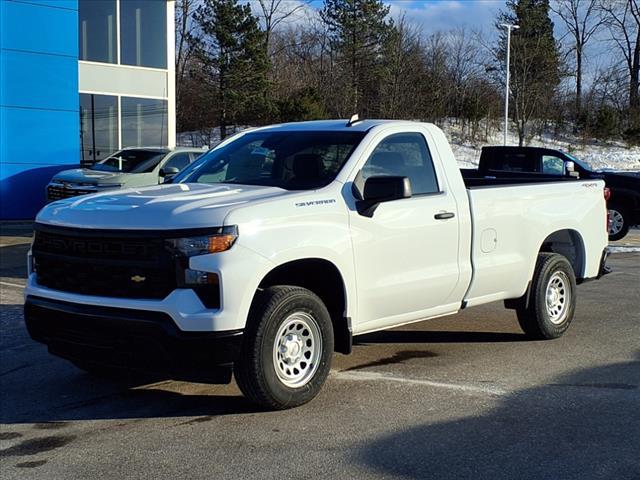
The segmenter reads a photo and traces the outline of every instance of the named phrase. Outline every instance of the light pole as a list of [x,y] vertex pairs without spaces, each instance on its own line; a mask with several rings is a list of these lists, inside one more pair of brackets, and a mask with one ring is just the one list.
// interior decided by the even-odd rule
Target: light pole
[[507,39],[506,62],[506,75],[505,98],[504,130],[504,145],[507,146],[508,120],[509,109],[510,77],[510,54],[511,32],[516,29],[521,28],[517,25],[505,24],[500,24],[507,29]]

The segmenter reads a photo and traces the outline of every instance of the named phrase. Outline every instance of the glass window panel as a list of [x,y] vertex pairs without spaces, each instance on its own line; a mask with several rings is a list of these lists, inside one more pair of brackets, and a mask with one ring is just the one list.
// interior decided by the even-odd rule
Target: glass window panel
[[191,163],[191,159],[190,154],[185,152],[186,153],[178,153],[171,157],[163,167],[174,167],[181,170]]
[[167,101],[163,100],[121,97],[122,119],[122,147],[138,146],[166,146],[168,137],[167,130]]
[[117,63],[116,36],[116,0],[79,0],[78,8],[79,28],[79,56],[80,60],[84,60],[109,63]]
[[167,19],[166,0],[128,0],[121,2],[120,7],[121,55],[121,64],[161,68],[167,68]]
[[411,183],[412,193],[415,195],[439,192],[439,188],[433,163],[424,137],[418,133],[405,133],[392,135],[380,142],[362,169],[362,174],[364,179],[375,176],[399,176],[408,177]]
[[564,161],[560,158],[555,156],[549,155],[543,155],[542,158],[543,173],[547,174],[558,175],[563,175],[565,170]]
[[116,96],[86,94],[80,93],[81,158],[82,164],[92,164],[96,161],[106,158],[118,148],[118,104]]

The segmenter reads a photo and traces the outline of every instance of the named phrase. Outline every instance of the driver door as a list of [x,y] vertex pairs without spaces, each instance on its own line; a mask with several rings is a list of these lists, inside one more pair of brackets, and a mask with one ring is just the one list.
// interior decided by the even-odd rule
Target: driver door
[[439,176],[424,135],[418,131],[388,135],[379,142],[358,174],[365,180],[373,176],[407,176],[411,183],[413,197],[381,203],[370,218],[350,210],[350,226],[352,235],[358,296],[358,314],[354,322],[355,332],[364,332],[440,314],[455,312],[459,307],[459,299],[451,299],[459,280],[458,243],[459,230],[457,205],[453,196],[447,189],[443,173]]

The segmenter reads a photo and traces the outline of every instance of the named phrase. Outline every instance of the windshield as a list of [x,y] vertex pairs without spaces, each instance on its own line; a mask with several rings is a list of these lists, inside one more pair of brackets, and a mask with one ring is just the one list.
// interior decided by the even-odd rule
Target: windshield
[[310,132],[306,131],[284,132],[280,131],[272,132],[265,131],[245,134],[225,146],[213,150],[206,154],[175,178],[175,182],[190,183],[217,183],[274,186],[290,190],[301,190],[319,188],[331,182],[367,132]]
[[120,151],[90,167],[90,169],[100,171],[108,171],[128,173],[144,173],[151,172],[158,164],[167,153],[166,151],[142,150],[128,150]]

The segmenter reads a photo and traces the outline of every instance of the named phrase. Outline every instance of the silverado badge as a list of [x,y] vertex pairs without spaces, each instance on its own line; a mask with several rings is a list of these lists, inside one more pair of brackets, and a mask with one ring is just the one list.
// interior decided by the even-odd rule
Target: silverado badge
[[144,282],[146,279],[146,277],[138,275],[135,275],[130,278],[132,282],[139,283]]

